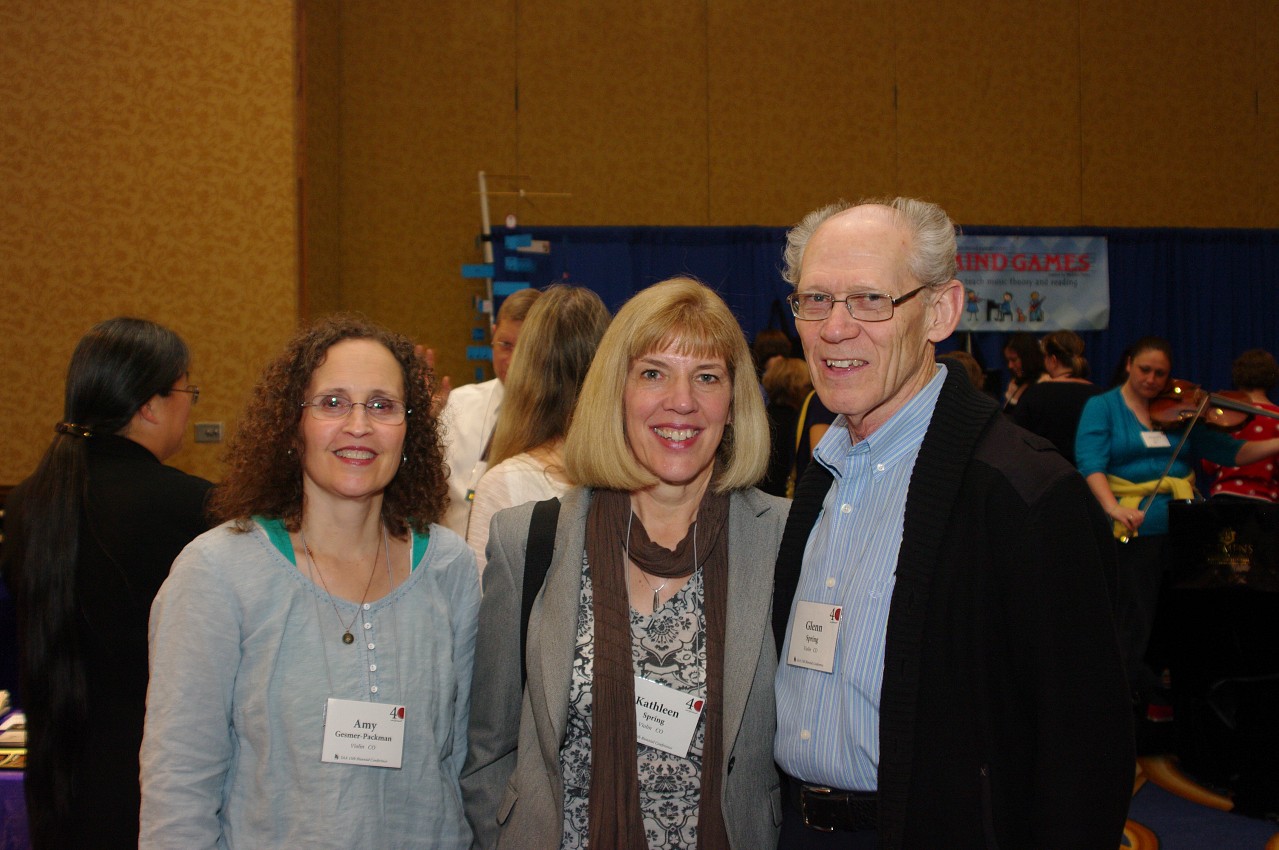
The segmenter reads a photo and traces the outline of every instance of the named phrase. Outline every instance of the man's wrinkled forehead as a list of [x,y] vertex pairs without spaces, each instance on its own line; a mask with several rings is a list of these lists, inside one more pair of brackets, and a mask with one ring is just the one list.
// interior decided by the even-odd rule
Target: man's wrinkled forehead
[[818,266],[823,272],[880,273],[891,272],[892,276],[900,277],[906,273],[905,261],[908,254],[910,234],[901,224],[894,210],[886,206],[869,204],[842,211],[821,224],[810,239],[801,268],[801,280]]

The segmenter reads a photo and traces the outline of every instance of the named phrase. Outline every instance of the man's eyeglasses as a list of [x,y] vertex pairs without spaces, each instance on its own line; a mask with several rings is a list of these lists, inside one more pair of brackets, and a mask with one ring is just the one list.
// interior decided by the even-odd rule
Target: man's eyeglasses
[[398,425],[403,423],[407,415],[413,412],[400,401],[392,398],[378,397],[371,398],[364,402],[354,402],[342,396],[334,395],[319,395],[300,405],[309,409],[313,418],[324,420],[339,420],[348,416],[356,405],[362,406],[369,419],[385,425]]
[[176,392],[189,393],[192,397],[192,405],[197,404],[200,396],[200,388],[197,386],[191,386],[186,388],[170,388],[170,391]]
[[796,292],[786,296],[795,319],[809,321],[824,320],[830,316],[835,304],[843,303],[853,318],[865,322],[876,322],[885,321],[893,317],[895,307],[909,300],[928,287],[921,286],[896,298],[883,293],[869,292],[853,294],[838,300],[828,293],[816,292]]

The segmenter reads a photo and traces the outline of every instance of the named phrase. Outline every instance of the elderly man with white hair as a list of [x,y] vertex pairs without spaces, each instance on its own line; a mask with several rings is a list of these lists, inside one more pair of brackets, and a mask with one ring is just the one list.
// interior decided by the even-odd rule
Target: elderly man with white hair
[[935,346],[953,332],[962,314],[963,286],[955,277],[955,226],[939,206],[898,198],[826,207],[809,215],[788,234],[785,276],[796,289],[789,297],[816,391],[838,418],[818,445],[797,490],[779,555],[774,617],[781,653],[775,687],[779,714],[774,757],[787,777],[781,848],[1113,848],[1120,842],[1135,770],[1129,701],[1113,624],[1110,595],[1116,556],[1107,524],[1083,480],[1049,443],[1013,425],[960,373],[935,362]]

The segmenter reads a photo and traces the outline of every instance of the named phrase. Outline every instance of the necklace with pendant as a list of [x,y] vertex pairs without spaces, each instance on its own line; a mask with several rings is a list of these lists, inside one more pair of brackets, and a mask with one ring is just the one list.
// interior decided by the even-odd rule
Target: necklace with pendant
[[[345,625],[343,634],[341,639],[343,643],[349,645],[355,641],[351,630],[359,616],[365,602],[377,564],[377,555],[381,552],[386,536],[386,531],[383,527],[382,536],[378,542],[378,547],[373,558],[371,571],[359,604],[350,622]],[[304,531],[299,529],[300,540],[312,571],[320,577],[322,586],[338,620],[340,626],[344,624],[335,601],[306,541]]]
[[647,574],[641,569],[639,569],[640,576],[644,582],[652,592],[652,609],[655,614],[660,606],[660,591],[663,590],[668,582],[664,582],[656,588],[654,588],[648,578]]
[[[628,518],[626,536],[624,543],[624,556],[628,565],[633,563],[644,583],[652,593],[652,613],[656,614],[661,604],[660,592],[666,587],[670,580],[669,578],[655,589],[648,577],[648,573],[638,564],[631,561],[629,553],[629,543],[634,512]],[[695,521],[692,525],[693,541],[693,561],[695,570],[698,562],[697,557],[697,525]]]

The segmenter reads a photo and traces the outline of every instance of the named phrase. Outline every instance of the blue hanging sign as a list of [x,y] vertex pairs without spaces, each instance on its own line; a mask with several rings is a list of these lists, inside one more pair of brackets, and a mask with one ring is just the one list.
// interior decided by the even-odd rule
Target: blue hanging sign
[[508,296],[520,290],[530,288],[530,283],[519,281],[495,281],[493,284],[493,295],[503,297]]

